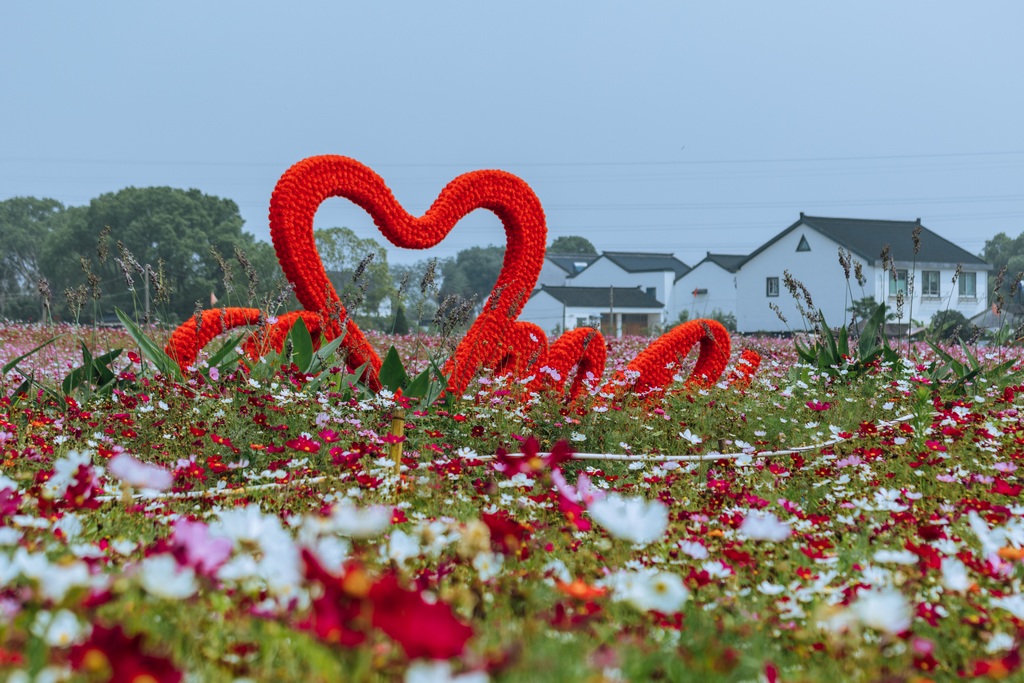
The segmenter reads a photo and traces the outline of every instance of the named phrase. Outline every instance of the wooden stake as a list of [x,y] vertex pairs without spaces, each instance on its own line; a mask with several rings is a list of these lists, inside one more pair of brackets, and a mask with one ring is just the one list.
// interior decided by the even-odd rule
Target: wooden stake
[[[393,414],[391,425],[391,435],[394,437],[404,437],[405,421],[406,414],[404,408],[397,408]],[[395,465],[395,472],[396,480],[400,481],[401,475],[401,461],[403,450],[404,439],[394,442],[390,444],[390,453]]]

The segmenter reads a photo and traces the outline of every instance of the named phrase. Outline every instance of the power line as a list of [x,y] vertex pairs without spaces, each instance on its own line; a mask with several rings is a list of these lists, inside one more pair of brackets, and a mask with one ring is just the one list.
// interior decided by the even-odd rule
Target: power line
[[[858,155],[809,157],[760,157],[725,159],[685,160],[653,160],[534,162],[501,162],[506,165],[520,167],[588,167],[643,166],[692,166],[738,164],[801,163],[815,163],[847,161],[878,161],[920,159],[1005,157],[1024,155],[1024,150],[1004,151],[952,152],[913,154]],[[0,157],[0,163],[77,164],[112,164],[179,166],[241,167],[281,167],[283,162],[259,161],[226,161],[127,159]],[[378,162],[373,165],[380,168],[424,168],[479,167],[481,164],[445,162]],[[283,164],[291,165],[292,161]]]

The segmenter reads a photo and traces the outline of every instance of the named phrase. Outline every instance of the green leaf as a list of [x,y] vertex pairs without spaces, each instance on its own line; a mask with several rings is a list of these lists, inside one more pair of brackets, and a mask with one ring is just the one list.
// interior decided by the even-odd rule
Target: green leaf
[[309,331],[302,317],[298,316],[289,333],[289,336],[292,342],[293,354],[292,359],[302,373],[307,373],[312,366],[314,358],[313,342]]
[[886,305],[881,302],[865,323],[861,331],[858,343],[858,356],[862,359],[875,354],[879,347],[877,340],[881,330],[883,342],[885,342],[884,331],[884,324],[886,313]]
[[161,374],[178,379],[182,379],[181,371],[177,363],[157,344],[147,337],[129,316],[119,309],[115,308],[116,314],[145,357],[150,360]]
[[401,388],[408,382],[408,378],[397,351],[395,347],[391,345],[382,363],[379,373],[379,379],[383,387],[393,392]]
[[427,368],[414,377],[403,391],[403,395],[411,399],[419,399],[425,397],[429,390],[432,379],[432,368]]
[[15,368],[19,362],[33,355],[47,346],[56,342],[62,335],[58,335],[43,343],[26,353],[10,361],[2,367],[2,375],[6,375],[11,370]]
[[[238,345],[244,335],[239,335],[229,339],[209,358],[208,363],[209,367],[218,367]],[[233,362],[237,362],[237,358],[233,358]]]

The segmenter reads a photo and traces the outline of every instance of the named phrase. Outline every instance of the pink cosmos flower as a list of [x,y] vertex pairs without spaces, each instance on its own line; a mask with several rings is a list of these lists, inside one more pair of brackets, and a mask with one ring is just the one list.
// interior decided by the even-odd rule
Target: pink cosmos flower
[[171,539],[172,549],[178,559],[183,565],[194,568],[198,573],[212,577],[217,571],[230,557],[233,547],[231,539],[222,537],[212,536],[207,525],[201,522],[194,522],[181,518],[175,524]]
[[108,463],[108,471],[117,478],[135,488],[142,488],[163,491],[169,489],[173,482],[173,474],[166,469],[155,464],[143,462],[126,453],[121,453],[112,458]]

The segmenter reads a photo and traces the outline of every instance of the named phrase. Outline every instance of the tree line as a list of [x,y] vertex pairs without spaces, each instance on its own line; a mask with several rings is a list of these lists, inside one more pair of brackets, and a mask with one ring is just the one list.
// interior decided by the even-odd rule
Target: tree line
[[[0,319],[23,321],[53,320],[94,323],[114,320],[117,307],[143,320],[177,324],[202,307],[236,305],[288,309],[299,307],[287,286],[272,246],[243,230],[243,222],[236,202],[200,192],[167,187],[129,188],[95,197],[85,206],[66,206],[52,198],[18,197],[0,202],[0,239],[5,247],[0,256]],[[389,267],[386,250],[373,238],[360,238],[346,227],[315,230],[316,242],[330,279],[350,312],[364,325],[401,332],[408,325],[429,323],[439,309],[480,307],[494,285],[504,258],[504,246],[475,246],[442,261],[428,259]],[[592,244],[582,237],[561,237],[548,248],[559,253],[596,253]]]

